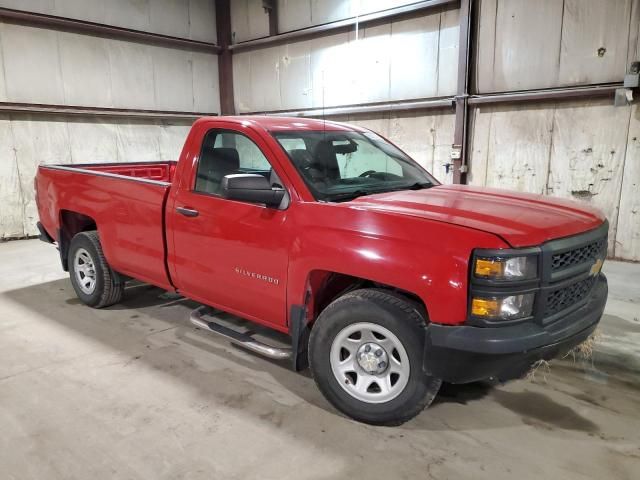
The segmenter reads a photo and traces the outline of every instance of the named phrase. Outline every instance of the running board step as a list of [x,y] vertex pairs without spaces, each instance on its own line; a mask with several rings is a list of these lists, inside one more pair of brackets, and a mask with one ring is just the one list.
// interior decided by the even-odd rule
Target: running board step
[[279,360],[290,359],[292,355],[292,349],[272,346],[256,340],[248,334],[241,333],[215,322],[206,320],[204,317],[212,312],[212,308],[205,306],[201,306],[191,312],[190,317],[191,323],[200,328],[221,336],[231,342],[268,358]]

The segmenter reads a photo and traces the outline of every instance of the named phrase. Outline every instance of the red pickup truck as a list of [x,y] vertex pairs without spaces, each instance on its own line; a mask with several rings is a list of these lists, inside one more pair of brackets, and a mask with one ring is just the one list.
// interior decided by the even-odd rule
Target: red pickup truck
[[[358,420],[374,424],[399,424],[413,417],[430,404],[443,381],[461,383],[490,379],[503,381],[521,376],[537,360],[553,358],[588,338],[600,320],[607,297],[607,282],[600,270],[607,251],[608,222],[598,211],[566,200],[459,185],[442,185],[390,141],[365,128],[320,120],[250,116],[202,118],[193,124],[178,162],[40,166],[35,181],[41,239],[56,244],[78,297],[86,304],[100,309],[120,301],[126,279],[134,278],[183,295],[204,304],[190,315],[194,324],[271,358],[288,359],[296,371],[309,366],[320,390],[337,409]],[[269,344],[216,321],[216,308],[290,335],[291,346]]]

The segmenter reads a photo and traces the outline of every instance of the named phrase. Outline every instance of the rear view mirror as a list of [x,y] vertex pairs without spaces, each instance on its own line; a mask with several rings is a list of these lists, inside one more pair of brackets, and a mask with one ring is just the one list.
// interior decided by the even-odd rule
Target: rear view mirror
[[224,177],[222,181],[221,188],[223,198],[254,203],[264,204],[270,207],[276,207],[280,205],[285,195],[285,190],[280,188],[272,188],[268,179],[261,175],[257,174],[231,174]]
[[345,141],[339,140],[333,142],[334,151],[338,154],[347,154],[356,152],[358,148],[358,144],[350,139],[345,139]]

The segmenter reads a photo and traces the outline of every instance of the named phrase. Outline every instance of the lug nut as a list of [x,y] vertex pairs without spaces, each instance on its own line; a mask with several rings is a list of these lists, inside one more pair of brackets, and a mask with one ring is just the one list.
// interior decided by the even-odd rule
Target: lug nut
[[370,345],[366,345],[364,349],[364,351],[368,353],[371,349],[371,346]]
[[379,363],[378,366],[380,368],[385,368],[386,366],[386,362],[383,361]]
[[378,357],[380,357],[382,355],[383,351],[380,349],[379,349],[375,352],[375,356]]

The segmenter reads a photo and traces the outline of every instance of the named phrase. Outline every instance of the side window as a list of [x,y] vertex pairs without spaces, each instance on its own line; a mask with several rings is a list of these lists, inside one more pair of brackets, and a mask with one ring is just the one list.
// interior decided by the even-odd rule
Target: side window
[[271,167],[268,161],[256,144],[246,136],[234,132],[215,130],[210,130],[205,136],[202,146],[197,169],[195,187],[195,191],[200,192],[219,195],[221,191],[221,183],[224,176],[236,173],[259,173],[265,175],[268,179],[271,172]]

